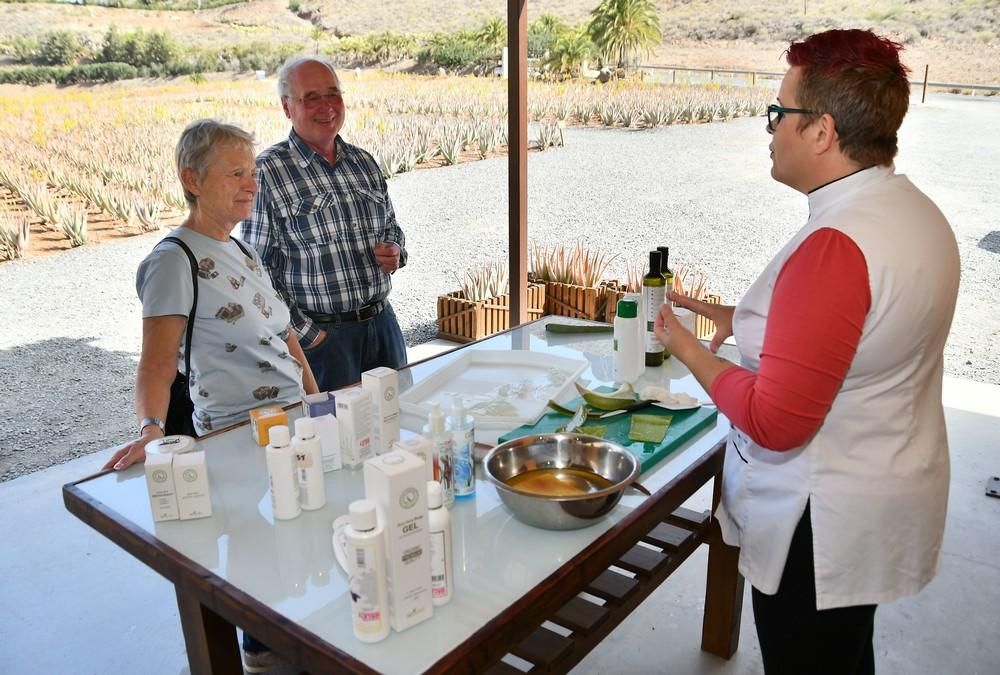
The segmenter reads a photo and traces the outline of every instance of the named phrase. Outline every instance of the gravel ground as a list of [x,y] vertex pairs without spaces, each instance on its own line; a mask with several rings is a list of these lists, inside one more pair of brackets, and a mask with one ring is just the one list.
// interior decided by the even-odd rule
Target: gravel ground
[[[568,129],[566,147],[529,156],[529,230],[532,241],[545,244],[580,240],[603,251],[637,256],[655,245],[670,245],[674,262],[681,260],[707,272],[711,289],[732,304],[808,214],[805,198],[769,179],[768,139],[761,119],[743,119],[721,124],[670,127],[654,131]],[[134,292],[135,267],[161,235],[156,233],[0,266],[4,321],[0,330],[0,482],[120,443],[133,433],[132,390],[140,340],[140,307]],[[1000,275],[1000,190],[1000,100],[936,95],[925,105],[915,102],[903,127],[897,167],[935,200],[955,227],[961,253],[963,274],[958,307],[945,355],[949,375],[1000,385],[1000,315],[994,298]],[[455,289],[454,273],[507,252],[507,162],[502,158],[401,175],[390,182],[390,191],[408,239],[410,265],[396,275],[392,299],[409,345],[434,338],[435,296]],[[611,270],[623,274],[620,261]]]

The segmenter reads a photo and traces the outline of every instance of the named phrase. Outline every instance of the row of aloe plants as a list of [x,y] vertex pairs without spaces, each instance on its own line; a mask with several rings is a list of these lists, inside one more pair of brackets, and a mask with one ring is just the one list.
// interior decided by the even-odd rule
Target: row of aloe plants
[[[88,217],[102,214],[122,229],[140,232],[154,230],[186,208],[173,166],[173,148],[182,127],[194,118],[213,117],[232,121],[253,132],[262,147],[286,137],[289,128],[270,83],[242,81],[147,85],[101,90],[43,89],[0,95],[0,183],[40,227],[62,232],[75,246],[86,242]],[[507,87],[503,80],[450,77],[442,78],[368,73],[343,78],[349,112],[343,135],[373,152],[386,178],[426,165],[448,165],[502,153],[507,145]],[[575,125],[639,128],[730,119],[739,116],[761,114],[772,92],[744,88],[675,86],[622,82],[599,86],[531,82],[529,89],[530,144],[540,150],[565,144],[565,127]],[[6,224],[3,236],[19,228]]]

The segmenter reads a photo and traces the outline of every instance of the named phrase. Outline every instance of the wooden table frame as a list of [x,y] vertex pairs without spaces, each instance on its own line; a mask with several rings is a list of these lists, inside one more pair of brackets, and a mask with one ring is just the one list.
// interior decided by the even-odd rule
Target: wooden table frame
[[[531,671],[566,672],[576,664],[704,542],[709,548],[702,649],[729,659],[738,646],[744,582],[736,567],[737,550],[722,543],[714,519],[681,508],[681,504],[709,480],[715,480],[715,503],[718,499],[724,446],[721,442],[566,564],[476,632],[430,669],[436,673],[518,672],[500,661],[509,652],[536,665]],[[64,503],[69,511],[174,584],[192,673],[243,673],[234,626],[245,628],[284,658],[313,673],[328,672],[334,663],[345,672],[362,673],[376,672],[185,557],[143,529],[122,518],[76,486],[95,475],[63,487]],[[541,626],[547,620],[572,630],[568,638]],[[604,599],[604,606],[577,596],[582,592]],[[612,566],[634,573],[635,578],[613,571]]]
[[[701,649],[728,659],[738,649],[744,582],[737,569],[738,550],[723,544],[716,521],[707,513],[695,513],[680,506],[709,481],[714,481],[713,509],[718,504],[725,443],[718,443],[573,558],[430,667],[429,673],[491,673],[498,675],[523,672],[501,661],[509,653],[532,664],[531,672],[567,672],[615,628],[701,544],[710,546]],[[241,626],[288,661],[310,672],[376,673],[371,668],[202,567],[86,493],[78,486],[106,471],[63,486],[64,504],[69,511],[174,584],[191,673],[243,673],[234,626]],[[567,637],[542,626],[548,620],[571,631]],[[602,605],[586,596],[600,598]]]

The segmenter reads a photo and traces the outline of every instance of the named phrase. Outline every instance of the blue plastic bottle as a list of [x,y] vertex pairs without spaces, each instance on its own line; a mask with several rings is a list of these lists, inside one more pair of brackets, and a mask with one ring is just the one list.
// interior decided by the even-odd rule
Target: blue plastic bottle
[[466,497],[474,494],[475,488],[474,461],[473,457],[474,439],[474,417],[466,413],[461,395],[456,394],[453,399],[452,413],[449,419],[449,426],[453,439],[453,479],[454,493],[456,497]]

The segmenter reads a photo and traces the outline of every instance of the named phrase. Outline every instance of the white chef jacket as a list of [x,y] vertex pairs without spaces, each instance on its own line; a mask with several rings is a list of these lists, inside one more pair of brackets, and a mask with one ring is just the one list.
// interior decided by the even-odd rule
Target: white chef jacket
[[821,228],[835,228],[855,241],[867,261],[871,300],[856,355],[820,429],[804,446],[785,452],[768,451],[734,426],[728,440],[721,500],[717,513],[725,542],[740,547],[739,569],[755,588],[769,595],[777,592],[795,527],[810,502],[818,609],[881,603],[919,591],[936,574],[944,529],[949,479],[949,461],[942,400],[943,349],[955,308],[959,278],[959,255],[953,231],[934,203],[891,167],[872,167],[824,186],[809,195],[810,216],[806,224],[771,261],[736,307],[732,324],[743,367],[758,370],[774,283],[788,258],[810,234]]

